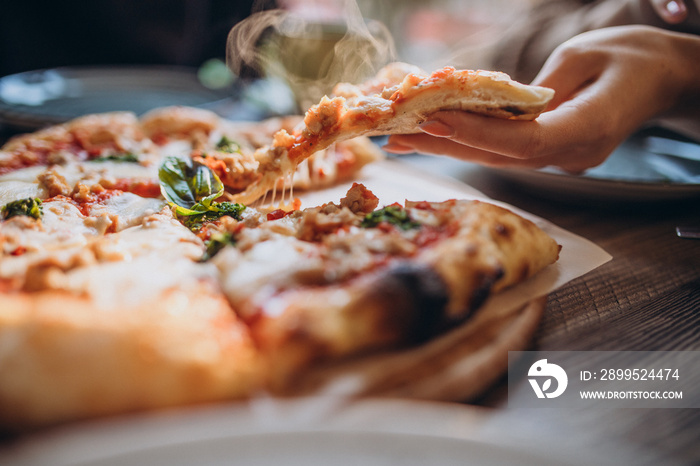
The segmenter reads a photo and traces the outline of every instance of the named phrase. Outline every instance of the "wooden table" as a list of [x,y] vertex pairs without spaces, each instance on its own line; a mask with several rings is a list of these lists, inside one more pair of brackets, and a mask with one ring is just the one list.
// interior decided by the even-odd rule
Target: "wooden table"
[[[496,176],[489,170],[449,159],[411,155],[403,159],[440,174],[447,174],[478,189],[491,198],[511,204],[548,220],[599,245],[613,256],[613,260],[557,290],[549,296],[548,305],[532,346],[534,350],[567,351],[700,351],[700,240],[681,239],[675,234],[676,225],[700,225],[700,197],[681,201],[650,203],[611,202],[606,207],[597,202],[587,205],[585,200],[564,203],[556,201],[550,193],[525,190]],[[700,460],[700,409],[646,409],[597,410],[575,416],[552,413],[545,415],[531,410],[532,415],[542,415],[549,423],[575,424],[582,430],[598,432],[599,441],[623,444],[633,449],[643,448],[650,464],[698,464]],[[499,387],[477,403],[504,409],[507,393],[505,379]]]

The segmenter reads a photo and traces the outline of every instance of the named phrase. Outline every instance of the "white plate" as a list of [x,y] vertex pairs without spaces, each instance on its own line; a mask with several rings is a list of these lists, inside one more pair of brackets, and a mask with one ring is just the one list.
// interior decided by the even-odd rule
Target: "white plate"
[[56,466],[77,465],[90,466],[127,465],[171,466],[199,464],[212,465],[236,464],[257,465],[403,465],[495,465],[514,464],[529,466],[602,464],[616,458],[629,465],[629,454],[617,449],[593,448],[584,441],[586,436],[561,425],[554,434],[552,429],[541,430],[529,422],[517,422],[517,418],[503,418],[491,411],[464,405],[390,400],[368,400],[344,404],[339,399],[309,398],[284,401],[262,399],[243,404],[232,404],[123,418],[62,428],[29,438],[0,453],[0,463],[7,465],[50,464]]
[[0,122],[16,130],[30,130],[53,124],[60,123],[85,114],[115,111],[130,111],[141,114],[153,108],[172,105],[203,106],[231,97],[231,89],[209,89],[199,82],[196,69],[181,67],[159,66],[104,66],[100,67],[71,67],[32,71],[6,76],[0,79]]

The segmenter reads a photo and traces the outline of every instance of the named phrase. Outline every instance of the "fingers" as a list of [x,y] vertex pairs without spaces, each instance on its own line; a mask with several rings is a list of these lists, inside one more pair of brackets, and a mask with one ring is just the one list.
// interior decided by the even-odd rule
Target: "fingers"
[[598,108],[601,102],[593,97],[598,92],[597,84],[593,84],[579,95],[576,100],[564,103],[556,110],[544,113],[535,121],[504,120],[458,111],[437,112],[420,126],[425,134],[392,136],[384,150],[401,154],[416,152],[450,156],[490,166],[541,167],[549,165],[555,165],[570,171],[581,171],[601,163],[610,152],[614,144],[609,138],[601,137],[604,132],[610,129],[604,117],[611,112]]
[[420,129],[429,135],[441,138],[448,138],[453,141],[473,148],[515,158],[531,158],[537,155],[539,145],[538,140],[540,136],[540,123],[530,121],[517,121],[496,119],[459,111],[447,111],[433,114],[428,121],[420,125]]
[[679,24],[685,20],[688,14],[688,10],[684,0],[649,0],[656,13],[667,23],[672,24]]
[[[503,120],[459,111],[446,111],[433,114],[428,121],[420,125],[420,129],[434,138],[435,143],[442,139],[451,141],[471,148],[496,154],[514,159],[533,159],[549,155],[553,152],[557,152],[559,148],[568,146],[571,141],[581,137],[581,130],[577,133],[577,123],[581,118],[575,105],[568,104],[561,107],[554,112],[543,113],[536,121]],[[396,143],[400,141],[395,139],[391,142]]]
[[412,134],[410,135],[394,135],[390,137],[387,145],[383,147],[385,151],[399,154],[418,153],[430,155],[448,156],[470,162],[492,167],[531,168],[540,168],[548,166],[557,166],[571,173],[580,173],[591,167],[601,163],[607,153],[600,152],[601,156],[594,160],[590,157],[591,153],[587,153],[585,158],[574,152],[566,153],[564,157],[559,154],[528,159],[518,159],[466,146],[444,138],[437,138],[424,134]]
[[399,154],[405,154],[417,152],[429,155],[445,155],[487,166],[498,167],[518,167],[539,168],[547,165],[547,161],[543,159],[517,159],[464,145],[445,138],[436,138],[426,134],[412,134],[410,135],[394,135],[390,137],[388,143],[382,148],[388,152]]
[[576,153],[569,153],[563,158],[558,155],[547,156],[530,159],[517,159],[463,145],[447,139],[437,139],[426,134],[412,134],[410,135],[399,135],[391,136],[388,144],[384,147],[386,151],[400,154],[417,152],[429,155],[449,156],[466,161],[497,168],[540,168],[548,166],[556,166],[570,173],[580,173],[604,160],[604,156],[599,158],[594,164],[589,157],[578,157]]

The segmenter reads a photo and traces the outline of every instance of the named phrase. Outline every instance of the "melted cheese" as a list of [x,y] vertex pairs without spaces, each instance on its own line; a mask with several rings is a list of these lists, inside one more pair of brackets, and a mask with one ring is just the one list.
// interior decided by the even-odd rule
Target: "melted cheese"
[[158,179],[158,164],[154,164],[146,166],[137,163],[125,162],[101,161],[99,162],[89,162],[83,165],[88,172],[100,173],[103,177],[108,176],[116,178],[125,178],[137,180],[142,179]]
[[115,231],[120,231],[126,228],[141,224],[144,218],[160,211],[166,204],[164,200],[151,198],[143,198],[137,195],[128,192],[117,196],[110,197],[102,204],[97,204],[91,207],[90,212],[91,216],[109,215],[118,217],[118,221],[115,227]]
[[[194,263],[203,253],[203,244],[192,232],[170,216],[167,210],[160,214],[153,214],[154,209],[162,206],[162,201],[143,199],[128,192],[110,199],[103,205],[93,206],[89,216],[84,216],[71,202],[55,200],[44,203],[44,214],[40,222],[23,216],[0,223],[0,241],[3,257],[0,263],[0,278],[19,280],[31,289],[59,289],[81,294],[92,290],[97,293],[96,283],[101,280],[104,264],[113,263],[107,270],[131,270],[129,280],[137,280],[149,284],[162,278],[153,276],[153,269],[141,265],[141,258],[148,257],[153,261],[163,264],[162,274],[173,273],[168,267],[181,267],[177,265],[164,265],[171,261]],[[111,225],[115,214],[122,216],[117,233],[105,234]],[[104,277],[102,293],[110,293],[115,285],[109,283],[109,277]],[[137,268],[130,264],[134,261],[139,261]],[[24,277],[28,277],[29,283],[24,283]],[[174,274],[178,276],[179,268]]]
[[206,264],[200,264],[174,254],[165,254],[161,251],[155,251],[132,260],[102,263],[89,267],[76,268],[63,275],[56,285],[61,289],[78,294],[86,294],[91,297],[97,308],[119,310],[137,305],[159,297],[168,289],[186,289],[201,279],[215,277],[215,270]]
[[191,260],[197,260],[203,254],[203,245],[199,239],[186,228],[174,219],[160,218],[153,220],[148,220],[141,225],[125,229],[118,233],[107,235],[94,242],[92,247],[99,261],[131,261],[135,258],[158,252],[161,257],[171,256],[187,258]]
[[144,166],[136,163],[116,162],[92,162],[81,165],[73,163],[48,167],[44,166],[37,166],[20,169],[0,176],[0,206],[16,200],[32,197],[44,199],[49,195],[47,189],[39,183],[38,177],[48,170],[52,170],[64,178],[67,185],[72,188],[80,182],[89,185],[97,183],[104,178],[120,179],[125,178],[135,180],[153,180],[158,178],[157,171],[157,166]]
[[[10,279],[25,276],[29,268],[36,264],[43,263],[60,266],[71,262],[88,244],[88,238],[98,234],[98,229],[86,222],[86,217],[82,215],[76,206],[69,202],[63,201],[53,201],[44,203],[43,208],[44,213],[41,220],[37,221],[26,217],[15,217],[4,222],[0,223],[0,245],[2,245],[0,267],[0,278]],[[21,251],[19,255],[13,255],[17,251]]]
[[36,182],[29,182],[18,180],[12,180],[0,182],[0,208],[10,202],[27,198],[46,198],[48,194],[46,189],[42,187]]
[[[227,296],[233,303],[261,305],[278,289],[295,284],[295,275],[304,270],[319,269],[322,264],[313,255],[317,249],[313,244],[301,242],[292,237],[276,235],[271,238],[261,242],[253,242],[252,246],[244,251],[232,248],[227,248],[220,252],[213,260],[221,272],[222,276],[222,287]],[[241,311],[246,312],[245,307],[241,306]]]

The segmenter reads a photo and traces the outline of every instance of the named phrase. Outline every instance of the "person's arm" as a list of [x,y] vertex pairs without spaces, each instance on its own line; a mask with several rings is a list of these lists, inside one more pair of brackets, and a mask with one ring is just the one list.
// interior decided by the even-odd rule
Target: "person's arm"
[[700,34],[700,16],[697,5],[700,0],[542,0],[530,12],[508,29],[492,53],[490,68],[508,73],[515,79],[522,82],[529,82],[534,78],[554,49],[567,40],[582,33],[601,28],[635,24],[648,25],[685,33]]
[[672,32],[646,26],[624,26],[587,32],[568,41],[554,51],[533,83],[555,89],[556,95],[549,109],[533,122],[503,120],[455,111],[434,113],[421,127],[425,134],[391,136],[386,147],[387,151],[399,153],[415,151],[428,154],[441,154],[494,166],[541,167],[551,165],[573,172],[578,172],[602,163],[618,144],[651,119],[664,119],[700,129],[700,38],[693,35]]

